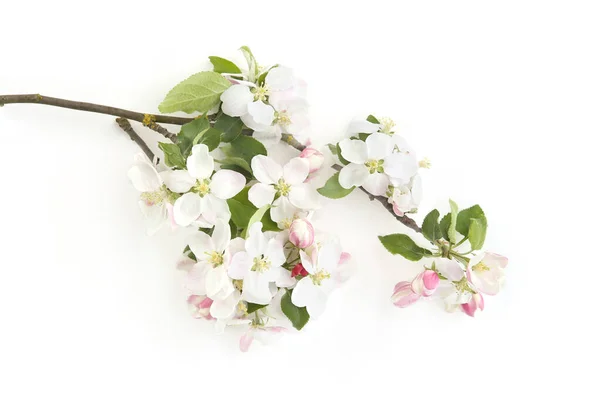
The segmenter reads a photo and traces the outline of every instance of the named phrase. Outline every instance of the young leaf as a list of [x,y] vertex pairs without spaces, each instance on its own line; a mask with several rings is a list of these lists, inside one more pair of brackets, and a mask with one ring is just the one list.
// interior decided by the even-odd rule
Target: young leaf
[[343,165],[345,165],[350,164],[348,163],[350,162],[343,158],[340,146],[339,147],[339,142],[336,146],[337,152],[334,154],[337,154],[338,158]]
[[451,210],[450,215],[451,215],[450,224],[448,228],[448,237],[450,242],[452,243],[456,243],[456,229],[457,219],[458,207],[456,203],[452,200],[450,199],[449,201]]
[[[259,222],[262,220],[266,212],[270,207],[270,203],[260,208],[253,214],[249,220],[247,225],[245,226],[248,227],[248,228],[254,224],[254,223]],[[245,239],[246,238],[247,240],[248,236],[248,231],[246,231]]]
[[267,306],[268,305],[257,304],[248,302],[247,304],[247,308],[246,312],[247,314],[251,314]]
[[276,225],[278,224],[273,221],[269,210],[269,212],[264,215],[261,221],[263,225],[263,231],[274,231],[278,232],[282,230]]
[[378,119],[374,116],[373,115],[370,115],[367,117],[367,121],[375,124],[379,124],[380,123]]
[[191,76],[174,87],[167,95],[163,101],[159,106],[159,110],[164,113],[170,113],[178,111],[182,111],[188,113],[192,113],[196,111],[204,113],[219,104],[220,96],[231,84],[228,80],[218,73],[211,71],[204,71]]
[[240,49],[246,59],[248,66],[249,73],[249,77],[248,78],[250,82],[254,82],[254,81],[258,76],[258,63],[257,63],[255,58],[248,46],[242,46]]
[[433,242],[443,237],[442,231],[440,225],[438,221],[440,213],[436,208],[430,212],[425,218],[422,225],[422,234],[429,240]]
[[251,217],[253,216],[256,211],[255,207],[251,205],[245,204],[234,198],[226,200],[230,210],[231,214],[231,218],[237,227],[241,229],[245,229],[247,227]]
[[398,254],[411,261],[417,261],[424,257],[432,256],[431,251],[420,247],[407,235],[403,234],[393,234],[385,236],[379,236],[379,239],[385,248],[392,254]]
[[194,120],[182,126],[180,131],[177,137],[177,144],[181,151],[182,156],[186,159],[191,152],[191,148],[193,147],[195,138],[201,133],[209,129],[210,128],[210,124],[207,118],[201,117]]
[[240,118],[235,117],[231,117],[225,114],[220,114],[215,122],[214,127],[215,128],[222,132],[221,139],[224,142],[230,142],[236,139],[241,133],[244,125]]
[[331,144],[329,144],[327,145],[329,149],[333,155],[337,155],[338,153],[338,149],[337,145]]
[[219,160],[216,159],[214,160],[224,165],[235,165],[242,168],[244,170],[251,174],[252,174],[252,171],[250,166],[247,161],[242,158],[236,157],[226,157],[225,159]]
[[483,211],[479,205],[475,205],[467,209],[462,210],[457,217],[456,230],[465,236],[468,236],[471,223],[472,219],[479,220],[484,227],[487,228],[487,220]]
[[213,65],[213,70],[218,73],[229,73],[233,74],[237,73],[241,73],[241,71],[237,65],[231,61],[217,56],[209,56],[209,60]]
[[234,140],[230,144],[229,148],[224,148],[224,152],[230,157],[236,157],[244,159],[251,166],[251,161],[254,156],[259,155],[267,155],[266,149],[262,143],[251,137],[247,136],[240,135]]
[[282,296],[281,303],[281,307],[283,312],[288,318],[292,323],[292,324],[297,330],[301,330],[306,324],[309,321],[310,317],[305,307],[298,307],[293,304],[291,300],[292,291],[288,291]]
[[363,141],[367,141],[366,140],[369,136],[371,134],[367,133],[359,133],[358,136],[359,139]]
[[186,165],[186,162],[181,153],[180,148],[176,144],[159,142],[158,144],[159,148],[163,151],[165,157],[164,160],[166,165],[174,168],[185,169]]
[[471,250],[478,250],[482,248],[485,241],[487,227],[483,224],[481,220],[477,219],[471,219],[471,223],[469,229],[468,235],[468,239],[471,245]]
[[346,196],[352,192],[354,188],[347,189],[342,187],[339,182],[339,172],[336,172],[332,177],[328,179],[328,180],[323,187],[316,190],[322,195],[329,198],[336,199],[342,198]]
[[440,224],[440,228],[443,238],[449,241],[448,231],[451,223],[451,213],[447,213],[441,220],[439,226]]
[[207,130],[199,133],[194,140],[192,144],[205,144],[208,148],[210,152],[216,149],[220,143],[221,137],[221,132],[214,128],[210,128]]

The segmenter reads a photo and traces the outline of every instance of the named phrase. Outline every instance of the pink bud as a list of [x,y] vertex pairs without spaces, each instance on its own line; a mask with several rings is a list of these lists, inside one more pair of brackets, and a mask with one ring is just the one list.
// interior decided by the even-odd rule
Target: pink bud
[[297,219],[292,222],[289,231],[289,239],[291,243],[295,246],[299,248],[304,249],[312,245],[314,241],[314,229],[312,225],[308,220],[304,219]]
[[301,152],[299,156],[302,158],[306,158],[309,162],[309,168],[310,166],[309,172],[311,173],[315,172],[320,169],[324,162],[324,158],[323,154],[314,148],[308,147]]
[[418,275],[414,278],[411,284],[411,289],[416,293],[424,297],[430,296],[434,293],[438,286],[440,280],[438,275],[435,271],[429,270],[425,270]]
[[470,301],[467,303],[462,304],[461,306],[464,312],[468,315],[472,317],[474,317],[477,310],[478,309],[482,311],[483,311],[484,307],[484,300],[483,296],[479,293],[474,293]]
[[205,319],[209,320],[214,319],[210,313],[210,308],[213,302],[213,300],[206,296],[202,295],[190,295],[187,301],[191,313],[194,318]]
[[394,291],[392,297],[392,301],[394,305],[398,307],[403,308],[407,307],[417,301],[421,296],[413,291],[411,287],[411,283],[406,281],[402,281],[395,286]]

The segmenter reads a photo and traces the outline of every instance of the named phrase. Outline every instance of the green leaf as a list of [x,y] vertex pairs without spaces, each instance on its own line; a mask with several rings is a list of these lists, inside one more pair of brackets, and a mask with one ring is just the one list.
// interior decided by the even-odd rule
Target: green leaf
[[267,151],[263,144],[253,138],[248,136],[241,135],[231,142],[229,147],[224,148],[224,152],[230,157],[235,157],[244,159],[251,166],[251,161],[254,156],[259,155],[267,155]]
[[456,235],[456,229],[457,219],[458,207],[456,203],[452,200],[450,198],[449,202],[451,211],[450,213],[451,217],[450,220],[450,224],[448,228],[448,236],[449,240],[452,244],[457,242]]
[[[247,228],[251,227],[254,223],[259,222],[262,220],[267,210],[271,207],[270,204],[268,204],[256,210],[249,220],[247,225],[246,226]],[[248,229],[246,232],[245,238],[247,239],[248,237]]]
[[217,56],[209,56],[209,60],[213,65],[213,70],[218,73],[229,73],[233,74],[242,72],[238,66],[231,61]]
[[329,198],[336,199],[342,198],[346,196],[351,193],[354,189],[354,187],[349,189],[344,188],[340,185],[339,180],[339,172],[337,172],[330,178],[329,178],[323,187],[318,189],[318,192],[322,195]]
[[270,71],[270,70],[279,66],[279,64],[276,64],[272,66],[265,71],[261,73],[257,80],[257,84],[260,86],[264,84],[266,76]]
[[338,158],[343,165],[345,165],[350,164],[348,163],[350,162],[343,158],[340,146],[339,147],[339,142],[336,146],[337,150],[336,155],[337,153]]
[[219,146],[221,138],[221,131],[214,128],[209,128],[209,129],[198,134],[194,140],[193,144],[204,144],[208,147],[209,151],[213,151]]
[[367,133],[359,133],[358,136],[359,139],[363,141],[367,141],[366,140],[369,136],[371,134]]
[[329,149],[333,155],[337,155],[338,153],[338,147],[336,145],[332,144],[329,144],[327,145]]
[[181,151],[182,156],[186,159],[191,152],[191,148],[193,147],[195,138],[202,132],[207,131],[210,127],[210,123],[206,117],[201,117],[194,120],[182,126],[180,131],[177,137],[177,144]]
[[471,245],[471,250],[478,250],[482,248],[485,241],[487,227],[483,224],[481,220],[477,219],[471,219],[471,223],[469,228],[468,239]]
[[379,124],[380,123],[378,119],[374,116],[373,115],[370,115],[367,117],[367,121],[375,124]]
[[254,56],[248,46],[243,46],[240,48],[246,60],[248,65],[249,75],[249,81],[254,82],[257,77],[259,72],[258,65]]
[[392,254],[398,254],[411,261],[417,261],[424,257],[432,256],[431,251],[420,247],[407,235],[403,234],[393,234],[385,236],[379,236],[379,239],[385,248]]
[[242,158],[236,157],[227,157],[221,160],[216,159],[214,160],[218,162],[225,165],[235,165],[252,174],[252,171],[250,166],[246,160]]
[[438,223],[440,212],[436,209],[430,212],[425,218],[422,225],[422,234],[429,240],[433,242],[443,237],[439,222]]
[[275,231],[277,232],[282,231],[281,230],[276,223],[272,220],[270,213],[271,208],[269,211],[269,213],[265,213],[261,221],[263,225],[263,231]]
[[240,118],[234,117],[229,116],[225,114],[220,114],[215,122],[214,127],[222,132],[221,139],[224,142],[230,142],[236,139],[241,133],[244,125]]
[[170,113],[178,111],[182,111],[188,113],[198,112],[205,113],[218,104],[220,100],[220,96],[231,84],[228,80],[218,73],[211,71],[204,71],[191,76],[174,87],[167,95],[158,108],[162,113]]
[[306,324],[309,321],[310,317],[305,307],[298,307],[293,304],[291,300],[292,291],[289,291],[283,295],[281,301],[281,307],[283,312],[288,318],[292,323],[292,324],[297,330],[301,330]]
[[180,148],[176,144],[170,143],[159,142],[158,147],[163,151],[165,164],[170,167],[182,169],[185,169],[186,163],[184,158],[181,153]]
[[245,229],[247,227],[251,217],[253,216],[257,209],[248,199],[248,195],[249,187],[245,187],[235,196],[227,200],[230,210],[232,217],[231,217],[236,226],[241,230]]
[[253,313],[267,306],[268,305],[257,304],[248,302],[247,305],[247,309],[246,313],[249,314]]
[[449,240],[448,234],[448,230],[450,226],[451,222],[451,213],[448,213],[441,219],[440,224],[440,229],[444,239]]
[[456,230],[466,237],[469,233],[469,229],[471,224],[471,220],[473,219],[481,221],[483,226],[487,228],[487,220],[483,211],[479,205],[475,205],[471,207],[463,210],[458,214],[456,226]]

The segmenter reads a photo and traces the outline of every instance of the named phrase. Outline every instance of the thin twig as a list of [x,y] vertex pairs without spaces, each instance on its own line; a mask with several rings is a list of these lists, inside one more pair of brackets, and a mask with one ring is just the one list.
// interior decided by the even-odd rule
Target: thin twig
[[116,119],[117,123],[129,136],[142,150],[148,158],[153,162],[156,156],[156,163],[158,163],[158,158],[143,140],[135,131],[132,127],[129,121],[124,118],[120,117]]
[[153,121],[149,123],[143,123],[144,125],[145,126],[159,133],[168,139],[169,139],[174,142],[178,141],[177,140],[177,134],[171,132],[162,126],[157,123]]

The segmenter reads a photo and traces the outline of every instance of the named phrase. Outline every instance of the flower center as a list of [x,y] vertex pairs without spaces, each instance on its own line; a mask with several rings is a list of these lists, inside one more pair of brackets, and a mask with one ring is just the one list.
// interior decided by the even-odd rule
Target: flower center
[[287,111],[281,111],[276,113],[276,123],[281,126],[285,127],[290,125],[291,123],[291,119]]
[[166,188],[164,185],[157,190],[152,192],[145,192],[141,193],[140,198],[149,206],[158,205],[162,203],[167,197],[167,193]]
[[237,310],[241,313],[245,315],[247,315],[247,311],[248,311],[246,302],[242,301],[239,301],[237,305]]
[[331,278],[331,274],[323,270],[319,270],[314,274],[310,275],[310,277],[314,284],[319,286],[321,285],[323,280]]
[[490,269],[487,265],[482,262],[480,262],[471,268],[473,269],[471,270],[478,272],[489,271]]
[[267,258],[263,256],[258,256],[260,257],[255,257],[253,261],[253,265],[251,269],[251,271],[255,271],[260,273],[265,272],[269,270],[271,266],[271,262]]
[[275,188],[278,194],[282,196],[288,196],[291,188],[291,186],[284,181],[283,178],[280,178],[275,186]]
[[233,285],[237,290],[242,291],[243,287],[243,280],[233,280]]
[[192,191],[198,194],[202,197],[210,193],[210,180],[208,179],[205,179],[201,180],[197,180],[196,184],[192,187]]
[[454,282],[456,290],[462,293],[467,292],[476,293],[470,286],[468,281],[466,277],[463,277],[460,281]]
[[223,254],[215,251],[211,251],[213,252],[208,252],[206,253],[209,257],[208,261],[212,264],[213,264],[213,267],[217,267],[223,264],[224,258],[223,259]]
[[396,126],[395,122],[390,118],[386,117],[379,119],[381,128],[380,129],[381,132],[390,135],[391,135],[395,132],[392,129]]
[[377,172],[381,173],[385,172],[383,167],[384,161],[382,160],[370,160],[365,163],[365,165],[368,169],[371,175],[372,174]]
[[251,89],[251,91],[254,95],[254,100],[257,101],[266,101],[270,93],[269,89],[267,86],[263,85],[262,86],[256,87]]

